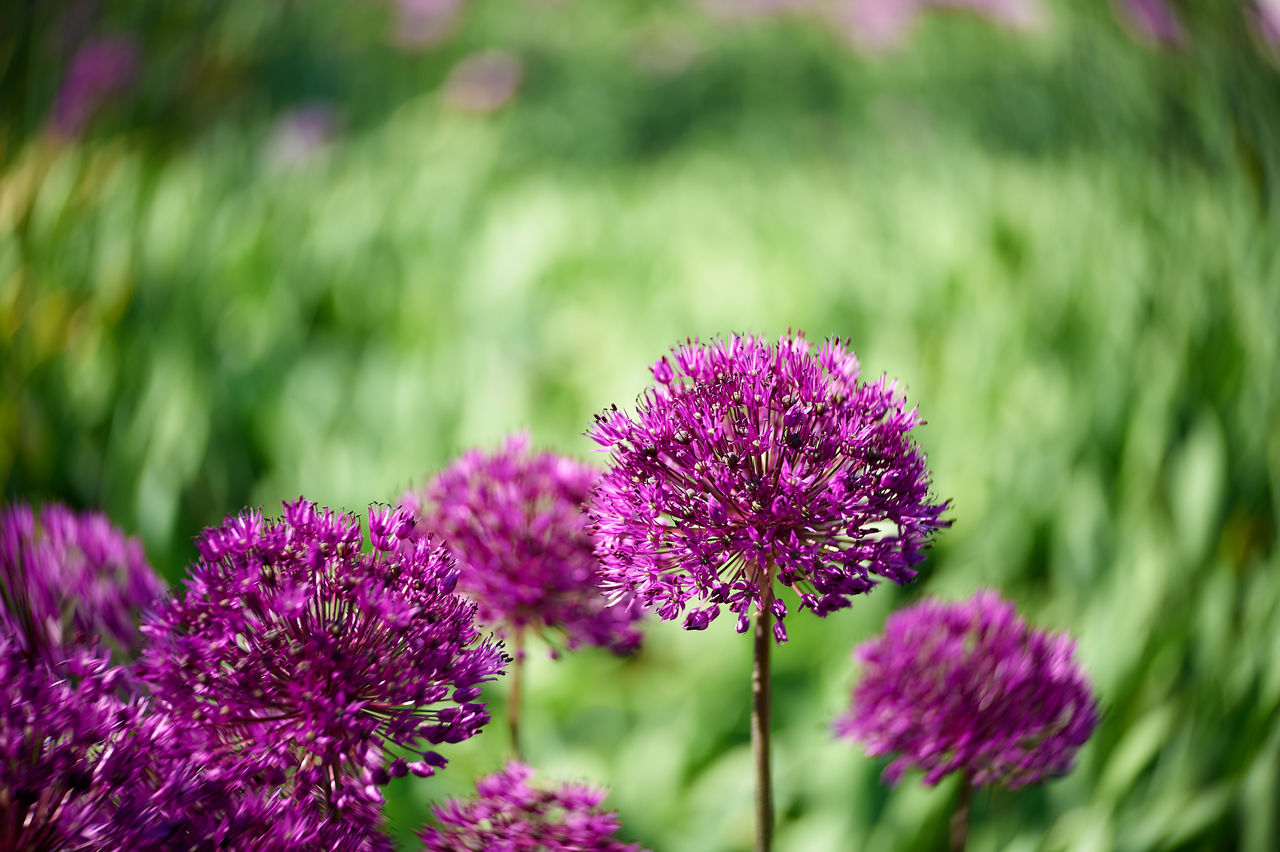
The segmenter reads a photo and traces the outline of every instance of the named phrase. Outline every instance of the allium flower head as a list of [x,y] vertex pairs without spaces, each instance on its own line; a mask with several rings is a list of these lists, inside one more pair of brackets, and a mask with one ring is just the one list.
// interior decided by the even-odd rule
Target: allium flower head
[[642,638],[634,624],[643,611],[627,602],[610,608],[601,587],[600,567],[583,504],[600,475],[599,470],[561,455],[531,452],[526,436],[514,436],[495,454],[471,451],[436,476],[419,495],[406,495],[405,502],[420,512],[422,526],[441,536],[460,562],[459,588],[478,602],[480,618],[506,634],[549,629],[563,632],[569,648],[595,644],[623,654],[635,650]]
[[233,852],[276,852],[284,849],[311,852],[346,850],[353,852],[388,852],[395,847],[383,828],[380,808],[370,805],[334,812],[315,799],[298,798],[284,788],[256,782],[250,777],[200,762],[200,751],[184,756],[177,753],[177,740],[169,742],[164,755],[153,759],[147,785],[139,785],[122,798],[117,809],[116,829],[120,849],[229,850]]
[[1014,29],[1029,30],[1041,28],[1047,22],[1048,14],[1041,0],[844,0],[836,5],[837,12],[850,36],[858,46],[871,50],[894,48],[903,41],[918,17],[931,10],[968,12]]
[[107,36],[89,40],[77,50],[59,90],[54,108],[53,127],[63,137],[74,137],[82,133],[97,110],[126,91],[136,77],[140,61],[140,53],[136,42],[128,36]]
[[775,345],[749,335],[681,346],[652,366],[656,385],[640,398],[635,417],[614,408],[598,416],[589,436],[611,452],[610,465],[595,493],[591,511],[606,579],[615,594],[634,594],[664,619],[676,619],[694,598],[709,604],[686,614],[686,629],[704,629],[725,607],[738,615],[738,632],[747,631],[751,606],[772,612],[776,642],[785,642],[786,603],[774,597],[774,580],[798,593],[800,604],[821,616],[850,605],[852,596],[872,590],[878,575],[902,584],[911,580],[945,506],[930,497],[925,457],[908,435],[921,418],[906,404],[893,381],[861,382],[858,360],[840,341],[830,340],[815,351],[801,335],[787,335]]
[[1138,38],[1151,44],[1172,46],[1183,45],[1187,40],[1187,34],[1176,7],[1163,0],[1113,0],[1113,7],[1118,17]]
[[534,773],[528,766],[512,761],[502,771],[481,779],[476,783],[477,797],[466,801],[453,800],[432,809],[440,827],[425,826],[420,833],[426,852],[574,852],[581,849],[596,852],[640,852],[640,847],[616,839],[619,822],[615,813],[600,810],[606,791],[578,785],[566,785],[553,789],[536,788],[527,783]]
[[854,651],[864,670],[854,690],[851,710],[835,722],[836,735],[865,743],[868,755],[899,754],[884,772],[887,782],[896,784],[907,767],[925,770],[925,784],[934,784],[950,772],[964,771],[973,785],[1021,787],[1070,770],[1076,750],[1088,740],[1098,720],[1098,710],[1087,679],[1073,659],[1074,643],[1067,637],[1033,629],[997,594],[987,590],[962,603],[927,601],[892,614],[883,633]]
[[140,542],[126,537],[101,514],[91,512],[77,513],[60,504],[45,505],[37,515],[27,504],[13,504],[0,511],[0,622],[28,654],[41,654],[56,649],[89,648],[101,640],[131,656],[142,644],[136,621],[161,595],[164,587],[144,558]]
[[[457,743],[472,736],[489,720],[483,704],[476,702],[480,685],[501,672],[506,659],[492,639],[482,638],[473,620],[474,605],[453,593],[457,573],[451,556],[432,539],[413,533],[413,517],[406,511],[373,507],[367,515],[372,552],[363,552],[360,518],[320,509],[301,499],[286,505],[282,521],[265,521],[260,512],[247,512],[203,533],[184,597],[168,600],[142,628],[151,640],[139,670],[167,710],[188,727],[211,730],[227,755],[289,773],[300,796],[319,789],[338,810],[378,799],[376,787],[408,769],[426,777],[446,761],[423,744]],[[383,761],[386,750],[405,749],[420,758],[409,764],[399,757],[385,770]]]
[[35,661],[0,628],[0,850],[80,850],[118,848],[115,796],[139,783],[148,760],[148,750],[139,747],[141,706],[124,703],[119,695],[122,670],[109,665],[104,654],[74,648],[50,662]]

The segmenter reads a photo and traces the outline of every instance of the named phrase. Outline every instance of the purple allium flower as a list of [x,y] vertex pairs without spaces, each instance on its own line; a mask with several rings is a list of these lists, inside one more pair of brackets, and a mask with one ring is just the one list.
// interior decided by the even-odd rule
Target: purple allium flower
[[597,469],[561,455],[531,452],[527,436],[513,436],[494,454],[471,450],[436,476],[419,495],[407,494],[404,502],[420,513],[422,527],[441,536],[460,562],[459,588],[479,603],[479,617],[508,635],[549,630],[563,631],[570,650],[585,644],[606,647],[621,654],[636,650],[642,637],[634,624],[643,611],[627,602],[610,607],[601,588],[600,568],[583,505],[601,474]]
[[1121,21],[1127,24],[1139,39],[1153,44],[1178,46],[1186,42],[1187,36],[1180,17],[1174,8],[1164,0],[1119,0],[1118,4],[1113,0],[1113,7]]
[[584,786],[567,784],[555,789],[539,789],[526,783],[535,773],[527,766],[513,760],[502,771],[478,780],[476,798],[464,801],[450,800],[443,806],[432,807],[440,827],[426,826],[420,832],[425,852],[567,852],[571,850],[592,850],[596,852],[641,852],[640,847],[615,839],[620,824],[615,813],[599,810],[606,791]]
[[294,168],[303,166],[317,159],[338,134],[342,123],[338,111],[330,103],[314,102],[295,107],[283,112],[276,119],[266,146],[267,159],[274,165],[283,168]]
[[900,44],[918,17],[929,10],[969,12],[1014,29],[1029,30],[1042,26],[1049,15],[1040,0],[844,0],[838,13],[845,28],[854,42],[867,49],[889,49]]
[[[142,627],[151,642],[140,661],[140,672],[164,706],[185,728],[210,730],[221,752],[211,759],[241,760],[287,775],[300,798],[317,790],[331,808],[340,811],[380,800],[376,788],[395,774],[432,775],[446,760],[423,744],[457,743],[475,734],[489,720],[484,704],[476,702],[481,685],[501,672],[506,659],[496,642],[482,637],[473,620],[474,605],[452,592],[457,577],[452,557],[436,542],[413,531],[413,517],[407,511],[372,507],[367,518],[372,552],[363,552],[360,518],[323,510],[300,498],[286,505],[282,521],[264,521],[260,512],[247,512],[207,531],[196,541],[200,556],[192,568],[184,597],[168,600]],[[407,751],[418,758],[410,764],[400,757],[384,769],[385,751]]]
[[13,504],[0,511],[0,622],[29,655],[43,655],[60,648],[88,648],[104,640],[128,657],[136,653],[142,643],[136,620],[163,594],[163,586],[143,556],[142,546],[135,538],[127,538],[102,515],[94,512],[77,513],[60,504],[45,505],[37,515],[27,504]]
[[397,11],[395,40],[401,47],[411,50],[425,49],[445,39],[456,25],[464,0],[390,0]]
[[1280,46],[1280,0],[1254,0],[1246,12],[1247,18],[1252,29],[1259,41],[1262,50],[1273,54]]
[[459,109],[472,112],[491,112],[510,102],[516,94],[523,76],[523,64],[518,57],[508,52],[495,50],[488,50],[475,53],[463,58],[451,69],[443,85],[443,97],[447,103]]
[[903,584],[913,579],[933,531],[948,524],[939,517],[946,505],[931,499],[925,457],[908,435],[921,418],[905,403],[894,381],[860,382],[857,357],[836,339],[814,351],[801,334],[787,335],[774,345],[749,335],[681,346],[652,366],[656,384],[640,399],[635,417],[613,408],[598,416],[589,436],[611,451],[610,467],[598,484],[591,510],[606,578],[615,595],[634,594],[666,620],[677,618],[694,598],[709,604],[686,614],[685,629],[704,629],[725,607],[738,615],[737,631],[747,631],[751,606],[770,608],[777,643],[785,642],[786,603],[773,596],[775,579],[798,594],[800,606],[823,616],[850,605],[852,596],[871,591],[877,575]]
[[282,787],[256,783],[250,774],[201,763],[199,751],[187,756],[179,754],[172,741],[163,758],[153,758],[147,784],[138,787],[122,799],[116,811],[122,849],[234,850],[238,852],[273,852],[280,849],[326,851],[338,849],[359,852],[389,852],[394,844],[383,830],[380,808],[368,802],[358,808],[332,812],[314,798],[298,798]]
[[139,63],[139,50],[133,38],[126,36],[109,36],[90,40],[79,48],[61,85],[54,107],[53,126],[57,133],[65,137],[74,137],[83,132],[93,114],[110,100],[125,91],[135,76]]
[[1074,643],[1069,637],[1032,629],[995,591],[981,591],[967,602],[949,603],[928,600],[890,615],[883,634],[857,647],[854,658],[863,665],[862,677],[854,688],[851,710],[834,723],[836,735],[864,743],[869,755],[899,754],[883,773],[887,783],[896,784],[907,767],[925,770],[925,783],[932,785],[953,771],[963,771],[974,786],[999,785],[1015,789],[1070,770],[1076,750],[1088,740],[1098,720],[1098,710],[1089,683],[1073,659]]
[[0,628],[0,850],[79,850],[121,848],[115,800],[120,791],[137,786],[148,763],[148,750],[139,744],[141,704],[125,702],[120,698],[122,670],[109,665],[104,654],[73,648],[50,662],[35,660]]

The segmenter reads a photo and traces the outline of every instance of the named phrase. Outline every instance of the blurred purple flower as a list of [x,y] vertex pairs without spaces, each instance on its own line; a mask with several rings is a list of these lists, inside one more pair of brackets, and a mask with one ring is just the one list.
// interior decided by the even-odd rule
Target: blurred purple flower
[[1113,0],[1113,6],[1117,15],[1139,39],[1155,44],[1178,46],[1186,42],[1187,36],[1180,17],[1173,7],[1165,0],[1118,0],[1118,4]]
[[341,123],[337,112],[333,106],[325,103],[312,103],[285,111],[278,117],[272,130],[267,145],[267,155],[272,162],[282,167],[296,167],[310,162],[336,137]]
[[881,50],[893,48],[901,43],[918,16],[932,10],[949,10],[970,12],[1015,29],[1028,30],[1042,26],[1047,21],[1047,11],[1040,0],[845,0],[838,14],[844,28],[855,43],[866,49]]
[[738,616],[737,631],[747,631],[751,606],[773,613],[775,641],[786,642],[786,603],[774,597],[774,580],[798,593],[800,608],[810,607],[820,617],[850,605],[852,596],[871,591],[878,575],[903,584],[913,579],[934,530],[948,524],[939,518],[946,505],[931,499],[925,457],[908,436],[920,416],[907,406],[896,384],[882,379],[862,384],[857,357],[836,339],[813,351],[801,334],[786,336],[775,345],[749,335],[681,346],[652,366],[655,385],[640,399],[635,418],[614,407],[598,416],[588,435],[611,452],[610,465],[597,488],[591,508],[606,580],[615,595],[635,595],[665,620],[678,618],[691,599],[700,599],[710,606],[688,612],[685,629],[705,629],[724,605]]
[[116,808],[117,795],[142,783],[150,757],[145,742],[140,742],[141,704],[126,704],[119,696],[123,670],[110,666],[104,654],[75,649],[48,663],[34,660],[10,636],[0,629],[0,848],[10,850],[128,848]]
[[464,0],[390,0],[396,9],[397,19],[395,34],[395,42],[406,49],[422,49],[438,43],[444,39],[453,28]]
[[443,95],[446,102],[457,108],[474,112],[491,112],[508,103],[516,94],[523,74],[523,65],[517,57],[507,52],[491,50],[476,53],[463,58],[450,71],[443,85]]
[[1255,0],[1250,6],[1247,12],[1251,27],[1261,41],[1264,50],[1274,51],[1280,48],[1280,0]]
[[509,437],[502,449],[489,455],[473,449],[436,476],[419,495],[407,494],[404,503],[421,516],[421,527],[439,535],[459,559],[459,589],[477,601],[479,617],[509,637],[525,631],[562,630],[569,649],[591,644],[625,654],[636,650],[642,638],[635,626],[643,611],[627,602],[609,607],[600,585],[600,569],[583,504],[601,475],[597,469],[561,455],[530,452],[527,435]]
[[[332,812],[356,812],[381,800],[376,788],[396,774],[432,775],[446,760],[422,744],[458,743],[477,733],[490,717],[477,700],[480,685],[500,673],[506,660],[497,645],[480,634],[473,620],[475,606],[452,592],[457,577],[452,558],[437,542],[413,532],[413,518],[407,511],[370,507],[368,522],[372,552],[364,553],[360,518],[324,510],[302,499],[286,504],[282,521],[264,521],[261,512],[247,512],[203,533],[184,597],[167,600],[142,628],[151,641],[138,667],[164,708],[185,728],[209,730],[214,741],[210,760],[244,761],[267,772],[287,773],[296,795],[306,799],[317,789]],[[412,764],[400,758],[384,769],[384,755],[390,748],[418,755]]]
[[135,538],[126,538],[105,516],[93,512],[77,513],[60,504],[45,505],[37,515],[27,504],[13,504],[0,511],[0,621],[28,655],[45,656],[59,649],[90,648],[103,640],[128,657],[138,652],[142,638],[136,623],[141,614],[156,602],[165,589],[144,557],[141,545]]
[[135,78],[140,62],[140,52],[134,38],[127,36],[107,36],[89,40],[78,49],[63,80],[54,105],[53,128],[60,135],[66,138],[78,137],[86,128],[93,115],[104,105],[127,90]]
[[890,615],[883,634],[857,647],[854,658],[862,664],[861,678],[854,688],[851,709],[833,724],[836,735],[863,742],[869,755],[898,754],[883,775],[887,782],[894,785],[911,766],[926,771],[925,784],[935,784],[950,772],[962,771],[973,786],[999,785],[1015,789],[1070,770],[1076,750],[1088,740],[1098,720],[1098,710],[1088,681],[1073,659],[1074,643],[1067,637],[1033,629],[993,591],[981,591],[967,602],[947,603],[929,600]]
[[425,852],[460,852],[466,850],[565,852],[588,850],[595,852],[642,852],[638,846],[614,838],[620,824],[615,813],[599,810],[606,792],[585,786],[567,784],[555,789],[534,788],[525,783],[535,774],[528,766],[512,761],[504,770],[481,779],[476,783],[477,797],[463,801],[451,799],[445,805],[432,807],[440,827],[425,826],[420,832]]

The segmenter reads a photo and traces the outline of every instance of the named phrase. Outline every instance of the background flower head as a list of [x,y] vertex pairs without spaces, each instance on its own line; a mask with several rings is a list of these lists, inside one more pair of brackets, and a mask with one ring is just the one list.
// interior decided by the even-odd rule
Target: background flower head
[[1073,659],[1074,643],[1067,637],[1033,629],[1017,614],[1013,606],[991,591],[982,591],[966,602],[948,603],[929,600],[890,615],[883,634],[856,648],[855,658],[863,667],[849,711],[834,723],[838,736],[863,742],[869,755],[898,754],[884,773],[888,783],[896,783],[910,766],[926,771],[925,783],[934,784],[950,772],[963,771],[974,785],[1000,785],[1015,789],[1070,770],[1077,749],[1087,741],[1098,720],[1098,709],[1088,681]]
[[142,637],[136,624],[142,613],[157,600],[165,588],[144,557],[141,544],[115,528],[104,515],[94,512],[75,512],[60,504],[48,504],[37,512],[25,504],[13,504],[0,511],[0,621],[27,653],[42,653],[61,648],[88,648],[102,641],[129,657],[138,651]]
[[[184,724],[213,733],[215,758],[242,759],[289,774],[301,797],[319,789],[337,810],[377,799],[376,787],[395,774],[429,775],[446,761],[423,744],[457,743],[475,734],[489,720],[483,704],[476,701],[482,684],[500,673],[506,660],[498,645],[481,635],[473,619],[475,606],[453,592],[457,574],[452,558],[435,540],[414,533],[412,516],[401,510],[372,507],[368,513],[370,552],[364,552],[360,518],[317,508],[301,498],[285,505],[284,519],[267,522],[259,512],[247,512],[203,533],[184,596],[169,599],[143,628],[152,640],[139,669],[165,708]],[[398,756],[388,769],[383,766],[386,752],[410,752],[412,763]]]
[[610,452],[610,465],[596,489],[591,509],[607,581],[616,594],[634,594],[665,619],[675,619],[694,598],[710,605],[687,613],[685,628],[703,629],[726,607],[738,615],[738,632],[746,632],[750,607],[772,611],[776,641],[785,641],[786,603],[774,596],[774,580],[798,593],[800,608],[808,607],[821,616],[850,605],[852,596],[870,591],[879,575],[900,583],[910,581],[946,505],[931,498],[925,458],[908,434],[921,420],[891,381],[861,382],[857,357],[836,339],[814,350],[801,334],[786,334],[775,345],[750,335],[682,345],[653,365],[654,386],[640,398],[634,417],[615,408],[598,415],[589,435]]
[[140,52],[137,44],[131,36],[115,35],[90,39],[78,49],[71,61],[58,93],[54,108],[52,124],[57,133],[65,137],[75,137],[82,133],[100,108],[126,91],[134,81],[140,64]]
[[638,846],[624,843],[615,837],[619,824],[616,813],[600,810],[605,791],[581,785],[568,784],[554,788],[537,788],[527,783],[534,773],[527,765],[512,761],[502,771],[481,779],[476,783],[477,797],[467,800],[451,800],[432,809],[440,826],[425,826],[420,833],[426,852],[462,852],[466,850],[538,850],[542,852],[566,852],[589,849],[599,852],[641,852]]
[[561,631],[570,649],[583,645],[603,646],[620,653],[634,651],[642,637],[634,624],[643,612],[628,600],[609,607],[601,586],[601,567],[596,556],[584,504],[600,475],[596,468],[554,453],[532,453],[526,435],[510,437],[499,451],[488,454],[473,449],[436,476],[419,495],[409,494],[404,500],[420,513],[422,527],[440,535],[459,560],[459,588],[478,602],[480,618],[507,633]]

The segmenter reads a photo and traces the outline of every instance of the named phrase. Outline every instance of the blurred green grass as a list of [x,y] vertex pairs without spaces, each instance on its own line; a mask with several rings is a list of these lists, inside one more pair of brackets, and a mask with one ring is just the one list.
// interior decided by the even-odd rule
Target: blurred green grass
[[[827,736],[855,675],[848,654],[893,608],[924,594],[959,595],[996,585],[1035,621],[1076,634],[1106,713],[1075,774],[1036,790],[979,797],[971,849],[1275,849],[1280,843],[1280,573],[1275,550],[1280,463],[1278,385],[1280,76],[1233,43],[1230,26],[1204,30],[1183,54],[1153,54],[1126,41],[1102,11],[1059,8],[1053,31],[1026,39],[963,19],[928,20],[904,53],[866,61],[799,23],[719,29],[671,4],[572,4],[518,16],[481,3],[451,50],[498,46],[522,56],[528,73],[518,102],[489,117],[451,111],[428,84],[441,70],[403,79],[410,60],[394,55],[329,90],[350,117],[347,133],[312,160],[284,168],[269,155],[270,112],[231,115],[181,143],[158,146],[143,129],[101,135],[71,146],[33,137],[0,177],[0,469],[6,498],[95,504],[144,538],[153,562],[175,582],[193,553],[189,537],[229,512],[294,496],[355,508],[396,497],[464,449],[527,427],[538,444],[585,456],[591,413],[636,398],[653,360],[684,337],[791,328],[850,337],[867,374],[899,377],[930,422],[920,434],[954,518],[913,588],[883,588],[829,620],[789,620],[793,640],[774,656],[779,850],[926,850],[940,845],[952,788],[880,787],[880,763]],[[749,848],[748,644],[720,622],[704,634],[652,623],[644,652],[628,662],[590,651],[530,665],[527,756],[549,776],[608,784],[627,836],[661,852]],[[404,841],[436,802],[499,765],[506,745],[501,726],[453,750],[439,778],[393,786],[389,811]],[[678,73],[645,71],[639,53],[672,42],[690,48],[692,63]],[[314,68],[319,47],[298,37],[297,62]],[[489,690],[500,721],[504,686]]]

